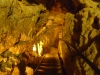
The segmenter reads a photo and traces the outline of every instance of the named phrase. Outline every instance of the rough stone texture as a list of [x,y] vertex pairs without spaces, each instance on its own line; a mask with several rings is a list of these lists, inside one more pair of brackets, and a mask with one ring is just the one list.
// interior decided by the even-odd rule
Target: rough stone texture
[[14,74],[19,75],[20,75],[20,71],[19,71],[18,67],[14,67],[14,69],[11,75],[16,75]]
[[[14,67],[15,66],[16,66],[22,62],[19,60],[23,59],[21,58],[24,57],[24,62],[29,61],[25,64],[28,64],[28,62],[32,62],[35,64],[37,63],[36,61],[37,55],[35,59],[35,55],[30,54],[32,53],[32,49],[35,37],[35,36],[37,33],[40,27],[43,27],[44,22],[45,22],[48,15],[48,12],[47,12],[45,7],[41,4],[37,5],[33,3],[31,5],[29,2],[22,0],[23,1],[13,0],[0,0],[0,15],[1,13],[0,18],[0,75],[11,75],[11,72],[12,71]],[[24,52],[25,52],[24,56],[23,56],[22,56]],[[16,75],[15,74],[12,74],[12,75]],[[33,59],[30,58],[33,57]],[[33,62],[34,60],[36,62]],[[14,71],[18,71],[16,70],[14,70]],[[20,74],[16,74],[17,75],[19,75]],[[13,72],[15,73],[17,72]]]
[[[72,52],[70,53],[68,46],[66,46],[66,42],[64,41],[67,41],[73,45],[77,47],[76,48],[94,64],[100,69],[99,65],[100,59],[99,61],[100,57],[100,52],[99,54],[100,47],[97,45],[100,45],[100,25],[99,20],[100,22],[100,16],[99,3],[98,1],[86,0],[72,0],[73,2],[74,7],[76,5],[76,8],[78,7],[77,6],[81,5],[83,7],[80,10],[77,9],[74,9],[79,11],[76,12],[77,13],[70,14],[72,13],[68,13],[67,12],[68,16],[66,16],[66,20],[64,20],[68,23],[65,23],[65,26],[62,31],[63,33],[62,38],[63,38],[61,43],[60,46],[62,45],[62,48],[60,47],[62,51],[63,57],[62,55],[64,63],[68,63],[64,65],[67,67],[65,67],[68,74],[71,75],[97,75],[85,61],[81,58],[79,57],[81,56],[77,56],[75,51],[71,48]],[[72,61],[71,59],[72,57]]]
[[27,66],[26,67],[26,71],[25,71],[27,75],[33,75],[33,69]]
[[[55,4],[52,8],[50,7],[54,4],[54,0],[52,0],[50,4],[48,3],[51,1],[43,0],[33,0],[35,1],[29,0],[0,0],[0,50],[0,75],[24,75],[23,71],[25,71],[25,68],[28,68],[27,71],[28,69],[32,75],[33,71],[34,66],[30,68],[25,66],[27,66],[27,64],[33,62],[32,64],[36,65],[38,61],[38,55],[37,53],[33,53],[32,50],[33,44],[39,43],[41,40],[44,44],[43,49],[44,47],[44,53],[49,52],[54,47],[58,48],[60,54],[63,60],[64,65],[63,65],[68,75],[97,75],[85,61],[77,55],[73,48],[69,48],[69,47],[66,43],[66,41],[73,45],[83,54],[94,64],[100,69],[100,19],[100,1],[98,0],[63,0]],[[46,9],[42,4],[43,4],[49,8],[47,9],[51,9],[49,12]],[[55,0],[56,3],[57,0]]]
[[44,50],[45,52],[49,52],[49,51],[51,47],[55,47],[58,48],[59,38],[59,33],[61,32],[63,24],[64,24],[65,15],[62,9],[61,10],[62,4],[58,3],[56,3],[56,5],[52,7],[52,11],[51,9],[50,14],[48,17],[46,24],[46,26],[40,30],[37,34],[37,37],[39,37],[39,40],[43,41],[44,45]]
[[59,47],[58,48],[60,52],[60,54],[63,60],[64,66],[65,69],[67,74],[72,75],[73,75],[75,65],[74,67],[75,64],[75,61],[73,60],[74,58],[72,54],[73,54],[73,51],[70,51],[68,45],[67,46],[66,41],[72,44],[73,44],[73,39],[72,41],[73,36],[72,38],[74,26],[74,21],[77,19],[74,18],[74,14],[72,14],[68,12],[69,13],[66,13],[65,19],[65,23],[64,23],[62,31],[59,38],[61,39],[59,42]]

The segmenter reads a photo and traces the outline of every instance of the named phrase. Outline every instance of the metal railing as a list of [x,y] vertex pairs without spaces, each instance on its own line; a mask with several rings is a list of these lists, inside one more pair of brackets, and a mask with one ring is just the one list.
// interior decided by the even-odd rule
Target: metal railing
[[63,75],[67,75],[65,70],[63,66],[63,61],[61,57],[60,58],[60,54],[58,50],[58,55],[60,62],[62,73]]
[[[79,51],[76,47],[70,44],[69,42],[65,41],[64,41],[67,45],[69,49],[72,49],[69,47],[72,47],[78,54],[90,67],[99,75],[100,75],[100,69],[95,66],[91,61],[80,52]],[[71,51],[72,50],[70,50],[70,51]]]
[[36,68],[33,74],[34,75],[36,72],[42,61],[45,56],[45,54],[44,54],[41,59]]

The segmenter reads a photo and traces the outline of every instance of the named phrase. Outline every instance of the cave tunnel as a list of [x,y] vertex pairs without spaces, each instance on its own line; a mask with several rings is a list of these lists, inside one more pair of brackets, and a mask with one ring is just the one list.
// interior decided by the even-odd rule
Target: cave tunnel
[[0,75],[100,75],[100,1],[98,0],[0,0]]

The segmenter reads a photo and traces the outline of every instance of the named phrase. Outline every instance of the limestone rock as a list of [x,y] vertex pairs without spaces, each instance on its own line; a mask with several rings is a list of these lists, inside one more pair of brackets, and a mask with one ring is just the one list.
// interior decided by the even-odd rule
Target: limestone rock
[[[26,51],[32,51],[33,42],[35,34],[36,34],[38,29],[40,28],[38,27],[42,27],[42,23],[45,21],[46,21],[48,15],[48,11],[46,11],[46,8],[41,4],[38,5],[34,4],[34,2],[31,4],[27,2],[26,4],[22,2],[24,1],[14,0],[1,0],[0,3],[0,13],[1,11],[0,20],[0,56],[1,60],[0,58],[0,63],[3,62],[0,66],[3,66],[0,68],[0,72],[1,71],[5,72],[3,71],[7,72],[7,74],[8,75],[9,75],[8,72],[6,71],[9,71],[9,74],[13,68],[13,66],[18,65],[20,62],[21,58],[21,54]],[[1,72],[0,75],[6,75]],[[15,73],[13,74],[11,75],[13,75],[17,74],[18,75],[20,74]],[[34,62],[33,59],[32,62]],[[16,70],[16,69],[17,68],[13,69]],[[35,61],[35,58],[34,59]]]
[[[34,70],[27,66],[29,62],[30,63],[34,66],[34,69],[41,58],[41,56],[39,59],[37,52],[32,52],[33,44],[37,44],[41,41],[44,43],[43,48],[44,53],[48,53],[51,49],[53,50],[58,48],[64,63],[64,66],[69,75],[96,75],[89,65],[81,58],[76,53],[73,48],[70,49],[66,43],[66,41],[67,41],[73,45],[93,63],[99,68],[100,68],[99,60],[100,60],[100,10],[100,5],[99,0],[62,0],[61,3],[59,1],[55,0],[48,1],[46,0],[33,0],[35,1],[27,0],[0,0],[0,50],[0,75],[11,75],[11,71],[13,75],[20,75],[20,71],[24,69],[20,67],[23,66],[25,70],[26,67],[26,71],[27,75],[33,75]],[[50,11],[48,13],[48,11],[45,6],[47,6]],[[52,7],[50,7],[54,4],[56,4]],[[51,10],[49,9],[52,8]]]
[[33,69],[27,66],[26,67],[26,72],[25,70],[26,74],[27,75],[33,75],[34,71]]
[[[99,42],[100,38],[99,36],[100,34],[100,29],[99,25],[100,26],[99,22],[100,20],[99,16],[100,10],[98,8],[98,4],[100,4],[96,1],[92,0],[72,0],[73,3],[71,3],[75,6],[76,14],[74,11],[74,14],[70,13],[66,13],[65,24],[65,26],[63,28],[62,33],[63,31],[62,35],[63,37],[61,41],[59,41],[59,49],[62,51],[60,52],[64,55],[61,55],[63,59],[64,62],[69,64],[67,65],[65,64],[63,64],[67,67],[65,67],[68,72],[68,74],[83,75],[89,75],[89,74],[93,75],[95,74],[94,72],[88,64],[80,57],[78,57],[75,50],[72,49],[74,48],[69,48],[72,50],[69,50],[68,45],[67,47],[66,43],[61,43],[65,41],[66,41],[70,43],[75,46],[76,46],[77,49],[85,55],[83,56],[85,56],[94,64],[99,68],[99,64],[95,64],[99,62],[96,61],[98,60],[100,56],[99,55],[99,47],[100,43],[98,42],[97,44],[97,39]],[[71,68],[72,66],[73,64],[73,68]],[[70,63],[68,63],[69,61]],[[67,54],[69,55],[66,55]],[[76,59],[73,59],[74,58]],[[71,63],[71,66],[70,64]]]
[[11,75],[20,75],[20,71],[19,71],[18,67],[14,67],[14,69]]

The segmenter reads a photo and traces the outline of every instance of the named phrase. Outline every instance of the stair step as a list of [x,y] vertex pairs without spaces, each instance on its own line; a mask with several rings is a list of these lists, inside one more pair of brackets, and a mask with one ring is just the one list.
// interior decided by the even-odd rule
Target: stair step
[[44,66],[42,65],[49,66],[60,66],[60,63],[43,63],[43,62],[39,65],[42,66],[40,65]]
[[61,67],[59,66],[39,66],[40,69],[61,69]]
[[61,73],[46,73],[36,72],[35,75],[64,75]]
[[48,54],[50,55],[45,56],[41,62],[41,63],[37,69],[34,75],[63,75],[62,72],[61,66],[58,55],[56,54],[57,55],[52,54],[54,55],[50,54],[52,55]]

